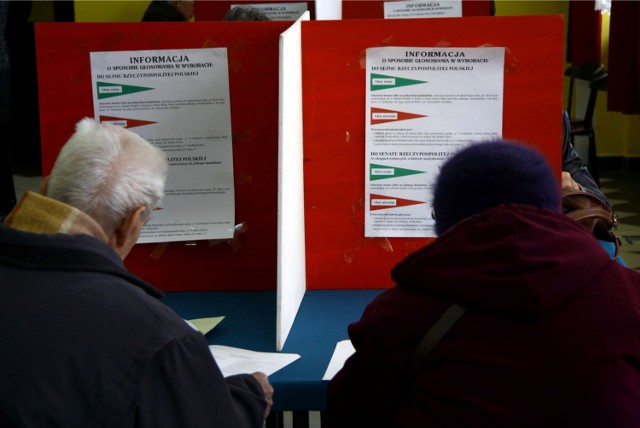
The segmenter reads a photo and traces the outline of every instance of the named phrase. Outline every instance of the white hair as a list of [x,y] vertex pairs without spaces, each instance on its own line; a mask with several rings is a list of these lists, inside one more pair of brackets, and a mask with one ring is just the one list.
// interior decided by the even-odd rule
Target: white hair
[[101,124],[92,119],[86,118],[77,123],[75,132],[62,149],[51,172],[47,189],[47,196],[75,207],[89,215],[101,225],[108,235],[120,224],[124,217],[140,206],[144,206],[147,218],[160,203],[164,195],[164,187],[168,166],[165,154],[162,150],[153,146],[138,135],[123,128],[109,124]]

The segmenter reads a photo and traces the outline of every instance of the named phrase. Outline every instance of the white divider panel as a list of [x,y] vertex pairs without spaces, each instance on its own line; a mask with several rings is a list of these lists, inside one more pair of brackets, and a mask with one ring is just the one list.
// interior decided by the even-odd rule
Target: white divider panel
[[279,154],[278,177],[278,226],[277,261],[277,317],[276,346],[278,352],[282,350],[293,324],[306,290],[304,203],[302,98],[301,41],[301,21],[310,19],[307,11],[286,31],[280,35],[279,88]]

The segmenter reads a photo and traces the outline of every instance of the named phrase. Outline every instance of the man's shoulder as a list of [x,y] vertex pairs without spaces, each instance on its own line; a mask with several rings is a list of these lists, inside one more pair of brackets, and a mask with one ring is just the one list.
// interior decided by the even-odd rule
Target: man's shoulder
[[19,268],[21,272],[15,272],[18,277],[30,278],[34,281],[46,279],[63,283],[67,283],[67,276],[94,275],[93,281],[87,283],[110,281],[119,282],[118,278],[143,290],[148,294],[155,297],[160,297],[162,293],[142,279],[128,272],[119,256],[108,246],[103,242],[89,235],[83,234],[70,235],[62,234],[44,234],[21,231],[0,225],[0,267],[12,268]]
[[188,333],[190,329],[173,311],[157,299],[162,293],[142,279],[128,272],[117,255],[105,244],[87,235],[45,235],[16,231],[3,227],[0,231],[0,268],[9,286],[2,291],[6,298],[12,298],[28,289],[32,300],[44,299],[52,311],[56,306],[68,308],[68,318],[93,325],[96,321],[96,329],[103,325],[105,330],[111,325],[123,327],[128,325],[127,334],[131,336],[157,331],[169,336],[179,336]]

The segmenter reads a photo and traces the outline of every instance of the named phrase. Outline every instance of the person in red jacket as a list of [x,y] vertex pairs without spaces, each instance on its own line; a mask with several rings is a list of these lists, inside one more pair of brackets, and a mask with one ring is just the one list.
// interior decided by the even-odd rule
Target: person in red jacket
[[[444,164],[436,181],[433,203],[438,239],[400,262],[390,273],[396,285],[380,294],[366,308],[360,320],[349,326],[349,335],[356,351],[327,387],[327,427],[640,427],[640,274],[613,261],[587,229],[562,214],[558,184],[542,154],[520,143],[500,141],[474,144],[457,153]],[[419,342],[438,318],[454,303],[467,310],[411,373],[409,364]]]

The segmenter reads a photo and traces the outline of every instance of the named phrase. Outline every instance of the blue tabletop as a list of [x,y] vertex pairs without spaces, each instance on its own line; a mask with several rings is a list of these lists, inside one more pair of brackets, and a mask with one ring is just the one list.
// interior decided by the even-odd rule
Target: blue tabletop
[[[337,342],[348,338],[347,329],[349,324],[359,319],[365,306],[383,290],[307,290],[282,352],[299,354],[301,358],[269,377],[275,390],[273,410],[321,410],[325,408],[326,383],[322,379],[332,355]],[[275,352],[276,320],[276,291],[259,291],[255,292],[191,292],[167,293],[163,301],[185,319],[190,319],[225,315],[225,319],[206,336],[208,343],[244,348],[256,351]]]
[[[301,358],[269,377],[275,390],[273,410],[321,410],[325,408],[327,382],[322,379],[335,348],[337,342],[348,338],[347,328],[349,324],[359,319],[366,305],[384,290],[307,290],[282,352],[299,354]],[[178,315],[186,319],[220,316],[226,316],[222,322],[206,335],[208,343],[238,347],[263,352],[275,352],[276,334],[276,291],[246,291],[242,292],[193,292],[167,293],[163,301],[176,311]],[[613,243],[601,241],[603,248],[612,256],[615,251]],[[619,258],[618,263],[625,264]]]

